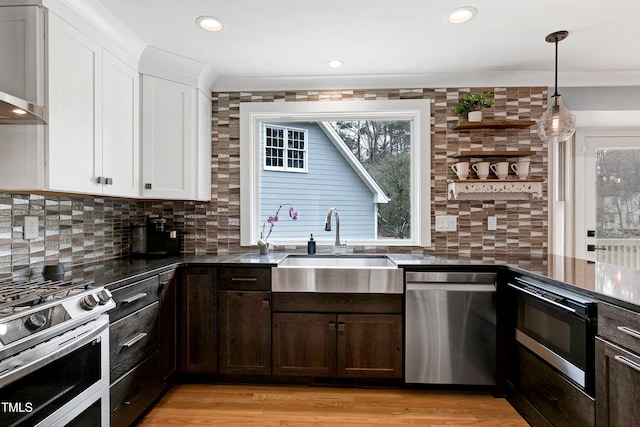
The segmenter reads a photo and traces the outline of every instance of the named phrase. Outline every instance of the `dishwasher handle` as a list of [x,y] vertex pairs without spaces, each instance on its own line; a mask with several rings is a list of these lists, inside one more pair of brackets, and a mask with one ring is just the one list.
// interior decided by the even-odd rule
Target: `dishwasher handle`
[[407,282],[406,287],[406,291],[440,291],[463,292],[496,292],[496,286],[494,283],[490,284],[484,283],[435,283],[413,282]]

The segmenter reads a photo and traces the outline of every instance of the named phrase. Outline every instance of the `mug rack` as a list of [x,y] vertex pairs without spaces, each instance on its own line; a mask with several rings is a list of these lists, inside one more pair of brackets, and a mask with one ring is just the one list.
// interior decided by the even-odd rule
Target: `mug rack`
[[[502,179],[470,179],[462,180],[458,179],[448,180],[448,199],[461,200],[523,200],[537,198],[542,198],[542,194],[544,179],[512,179],[508,178]],[[512,158],[519,158],[532,156],[537,153],[534,151],[526,151],[522,150],[516,151],[507,150],[501,151],[463,151],[452,157],[458,159],[486,159],[493,158],[501,160]]]

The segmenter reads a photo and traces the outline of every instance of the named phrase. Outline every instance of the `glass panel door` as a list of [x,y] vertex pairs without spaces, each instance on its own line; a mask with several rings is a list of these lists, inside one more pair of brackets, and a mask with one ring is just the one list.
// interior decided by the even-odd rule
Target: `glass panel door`
[[[585,138],[585,176],[582,181],[584,188],[584,211],[578,208],[576,212],[584,212],[586,229],[576,231],[586,236],[586,244],[583,248],[586,259],[640,269],[640,137],[598,137],[596,138]],[[577,183],[581,182],[578,176]]]

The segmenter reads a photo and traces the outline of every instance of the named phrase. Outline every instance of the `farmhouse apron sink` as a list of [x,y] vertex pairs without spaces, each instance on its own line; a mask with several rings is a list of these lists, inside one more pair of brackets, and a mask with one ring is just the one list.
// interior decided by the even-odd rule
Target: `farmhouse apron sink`
[[403,293],[402,272],[393,261],[384,255],[289,255],[278,263],[277,267],[272,268],[272,292],[310,292],[333,293],[374,293],[399,294]]

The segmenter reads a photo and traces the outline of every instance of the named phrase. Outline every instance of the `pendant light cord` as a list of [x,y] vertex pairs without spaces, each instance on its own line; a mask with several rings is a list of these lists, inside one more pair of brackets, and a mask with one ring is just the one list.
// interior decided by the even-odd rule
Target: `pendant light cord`
[[559,41],[556,37],[555,44],[555,87],[554,96],[558,96],[558,90],[557,92],[558,84],[558,45]]

